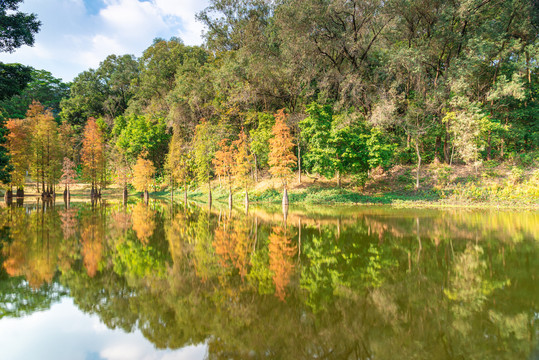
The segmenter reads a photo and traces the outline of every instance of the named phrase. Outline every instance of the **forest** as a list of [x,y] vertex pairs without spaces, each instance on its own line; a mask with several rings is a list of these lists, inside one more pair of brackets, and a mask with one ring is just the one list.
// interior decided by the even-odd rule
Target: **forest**
[[[2,148],[0,155],[0,176],[5,188],[21,193],[31,178],[37,192],[49,197],[60,183],[64,189],[77,182],[89,183],[92,196],[114,183],[126,192],[131,186],[142,193],[159,189],[209,188],[211,197],[211,181],[216,179],[231,192],[246,192],[264,177],[278,178],[285,190],[293,174],[337,179],[340,188],[342,178],[361,188],[374,171],[385,171],[398,164],[415,167],[414,187],[419,188],[421,167],[431,163],[472,165],[477,168],[490,162],[509,162],[525,167],[539,163],[539,98],[538,57],[539,2],[526,0],[393,0],[389,1],[321,0],[212,0],[210,6],[196,16],[207,28],[202,46],[186,46],[180,38],[155,39],[141,56],[110,54],[97,68],[83,71],[70,83],[64,83],[49,72],[18,64],[0,64],[0,96]],[[10,52],[23,44],[31,45],[40,25],[35,15],[18,13],[17,19],[1,8],[2,21],[9,18],[20,31],[0,31],[0,52]],[[9,0],[6,7],[15,13],[20,0]]]

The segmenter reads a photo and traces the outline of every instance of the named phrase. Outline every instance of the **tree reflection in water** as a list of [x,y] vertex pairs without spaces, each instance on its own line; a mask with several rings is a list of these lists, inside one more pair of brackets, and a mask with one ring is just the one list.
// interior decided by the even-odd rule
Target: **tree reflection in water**
[[22,316],[48,307],[68,292],[82,311],[97,315],[108,327],[132,331],[137,328],[158,348],[177,348],[204,342],[209,346],[209,358],[342,359],[374,358],[391,359],[398,353],[400,358],[468,359],[529,357],[537,342],[539,293],[536,286],[539,267],[539,215],[535,213],[496,213],[481,211],[402,210],[379,208],[360,208],[289,210],[285,224],[279,210],[257,209],[224,215],[193,206],[171,205],[154,201],[149,204],[96,204],[72,203],[70,208],[27,205],[0,207],[0,223],[2,272],[0,276],[0,316]]

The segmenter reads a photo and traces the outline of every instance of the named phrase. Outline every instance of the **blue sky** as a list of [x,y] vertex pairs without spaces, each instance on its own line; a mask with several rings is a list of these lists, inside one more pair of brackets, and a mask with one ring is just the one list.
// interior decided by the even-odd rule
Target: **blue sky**
[[167,39],[173,36],[178,36],[188,45],[201,45],[203,25],[195,20],[195,14],[208,6],[210,0],[29,0],[24,0],[20,7],[21,12],[36,13],[42,24],[41,31],[36,35],[34,47],[23,46],[14,53],[0,53],[0,61],[6,63],[18,62],[39,69],[50,71],[53,75],[66,81],[70,81],[79,73],[90,68],[95,68],[110,54],[132,54],[138,57],[152,42],[154,38],[159,37]]

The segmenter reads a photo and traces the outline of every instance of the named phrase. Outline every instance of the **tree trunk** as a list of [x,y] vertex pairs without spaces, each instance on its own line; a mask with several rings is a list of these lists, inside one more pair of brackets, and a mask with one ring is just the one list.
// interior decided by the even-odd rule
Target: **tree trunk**
[[416,178],[416,183],[415,188],[417,191],[419,187],[420,171],[421,161],[421,157],[420,153],[418,140],[416,140],[416,151],[418,159],[417,169]]
[[188,201],[187,198],[187,189],[186,182],[184,182],[184,201],[186,206]]
[[17,198],[23,198],[24,196],[24,190],[19,188],[18,187],[16,194]]
[[282,205],[284,206],[288,206],[289,204],[289,202],[287,190],[286,185],[284,188],[282,201]]
[[255,183],[258,183],[258,165],[257,156],[258,155],[254,154],[254,169],[255,179]]
[[337,171],[338,185],[339,188],[341,188],[341,172],[339,171]]
[[301,184],[301,148],[298,143],[298,183]]
[[492,158],[492,147],[491,142],[492,138],[491,136],[491,132],[490,130],[488,134],[487,145],[487,160],[489,160],[489,162]]
[[5,194],[5,201],[7,205],[11,205],[12,203],[12,192],[11,190],[7,190]]
[[229,209],[232,209],[233,203],[232,190],[230,187],[229,191],[229,195],[228,199]]
[[444,138],[443,152],[444,150],[444,161],[447,165],[450,161],[450,157],[449,142],[449,136],[447,131]]
[[208,182],[209,191],[208,196],[208,205],[211,209],[212,202],[211,185],[209,180]]
[[440,150],[441,144],[441,136],[436,136],[435,141],[435,159],[437,162],[441,162]]
[[245,191],[245,195],[244,204],[247,212],[249,205],[249,197],[247,189]]
[[127,202],[128,196],[127,186],[124,185],[122,193],[123,201],[125,203]]
[[148,190],[145,190],[144,193],[144,202],[147,204],[149,201],[149,195]]

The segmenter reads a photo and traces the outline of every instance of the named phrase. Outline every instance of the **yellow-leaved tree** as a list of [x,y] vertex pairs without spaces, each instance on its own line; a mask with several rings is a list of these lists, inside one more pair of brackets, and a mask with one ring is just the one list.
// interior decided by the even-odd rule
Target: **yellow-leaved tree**
[[31,134],[31,167],[33,175],[37,183],[41,183],[43,196],[50,196],[54,191],[54,187],[61,174],[61,167],[60,148],[58,138],[58,128],[51,111],[46,109],[38,102],[34,101],[29,107],[26,117]]
[[225,138],[226,139],[221,140],[218,146],[219,151],[218,149],[215,153],[215,157],[212,162],[215,167],[215,172],[218,176],[222,176],[226,178],[228,183],[229,191],[229,207],[232,207],[232,177],[234,170],[235,163],[234,162],[235,155],[235,151],[233,143],[231,143],[229,139]]
[[137,191],[144,192],[144,197],[146,201],[148,198],[148,190],[153,181],[153,177],[155,173],[155,167],[152,161],[144,158],[142,153],[137,159],[137,161],[133,168],[133,177],[132,184]]
[[275,124],[272,129],[273,136],[269,141],[270,145],[269,162],[270,168],[269,170],[272,176],[280,178],[283,186],[283,205],[288,205],[287,184],[287,180],[292,174],[292,168],[296,163],[297,159],[293,152],[294,143],[290,128],[286,123],[286,116],[283,108],[275,114]]
[[31,154],[30,133],[28,123],[28,121],[24,119],[9,119],[6,124],[6,128],[8,131],[6,146],[10,155],[10,162],[13,167],[11,173],[11,181],[10,186],[17,186],[17,196],[21,195],[25,184],[25,176],[29,167]]
[[248,196],[248,188],[252,181],[252,179],[250,175],[251,173],[253,158],[249,151],[250,146],[246,134],[242,128],[238,138],[233,144],[236,150],[234,154],[234,170],[235,180],[238,185],[244,188],[245,192],[245,205],[248,206],[249,199]]

